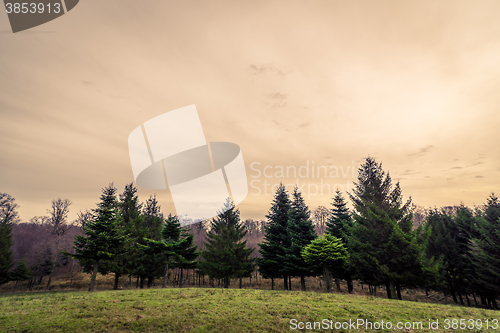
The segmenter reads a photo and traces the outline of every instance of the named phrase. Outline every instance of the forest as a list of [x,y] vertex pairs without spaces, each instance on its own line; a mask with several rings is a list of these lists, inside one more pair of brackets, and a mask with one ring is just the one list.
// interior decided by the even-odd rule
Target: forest
[[69,199],[54,199],[45,216],[35,216],[26,223],[20,220],[15,199],[7,193],[0,193],[0,284],[12,283],[15,290],[19,282],[28,281],[26,287],[30,290],[43,282],[48,291],[58,270],[69,267],[71,272],[82,271],[91,275],[88,291],[94,290],[98,274],[114,276],[114,290],[124,281],[138,288],[148,288],[158,284],[166,288],[174,278],[179,288],[188,278],[202,280],[212,287],[229,288],[231,280],[247,278],[256,272],[271,282],[271,289],[275,289],[275,281],[280,281],[285,290],[291,290],[291,277],[300,278],[300,290],[306,291],[306,277],[321,277],[326,291],[331,293],[333,285],[339,292],[341,280],[345,281],[348,293],[352,293],[356,282],[368,287],[371,294],[383,289],[387,298],[402,300],[402,290],[417,289],[427,292],[435,291],[452,296],[454,303],[498,310],[498,299],[500,295],[500,201],[494,193],[490,194],[483,206],[470,208],[463,205],[424,209],[413,204],[411,198],[405,201],[399,182],[393,182],[390,176],[375,159],[367,157],[359,167],[354,189],[349,193],[336,192],[329,209],[321,206],[311,211],[297,187],[290,194],[282,184],[276,191],[264,221],[242,220],[239,211],[228,198],[215,218],[187,226],[176,215],[164,215],[155,195],[140,203],[135,186],[128,183],[120,194],[113,184],[104,188],[95,208],[80,213],[75,221],[67,220],[71,203]]

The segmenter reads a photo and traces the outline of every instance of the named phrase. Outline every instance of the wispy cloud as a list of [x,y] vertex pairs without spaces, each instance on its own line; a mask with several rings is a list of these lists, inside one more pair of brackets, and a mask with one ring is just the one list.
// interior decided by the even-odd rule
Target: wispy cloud
[[433,145],[427,145],[426,147],[420,148],[418,152],[411,154],[407,155],[410,156],[421,156],[426,154],[430,152],[434,147]]
[[287,100],[286,102],[287,96],[288,95],[283,93],[277,92],[273,93],[267,94],[264,95],[270,100],[270,104],[272,108],[281,108],[286,106],[287,104]]
[[250,68],[250,73],[254,75],[257,75],[268,74],[268,73],[277,75],[282,76],[286,75],[286,73],[271,64],[261,65],[256,65],[252,64],[248,67]]

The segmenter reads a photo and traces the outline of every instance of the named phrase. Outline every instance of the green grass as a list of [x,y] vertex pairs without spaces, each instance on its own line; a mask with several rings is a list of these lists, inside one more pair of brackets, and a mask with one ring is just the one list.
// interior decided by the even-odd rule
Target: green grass
[[[448,305],[391,300],[373,297],[291,291],[293,292],[241,289],[218,289],[198,288],[174,289],[161,289],[106,291],[91,292],[73,291],[21,293],[13,294],[0,294],[0,332],[266,332],[284,332],[299,331],[290,329],[290,319],[296,319],[303,322],[315,322],[327,319],[340,322],[361,319],[369,320],[373,322],[390,321],[395,325],[396,322],[418,321],[424,323],[424,330],[379,330],[376,332],[460,332],[461,330],[445,330],[443,320],[447,318],[480,319],[499,319],[500,312],[480,309]],[[439,319],[439,330],[425,329],[429,319]],[[469,332],[495,332],[484,329],[463,330]],[[359,329],[350,331],[368,332],[372,330]],[[344,332],[349,331],[332,329],[336,332]]]

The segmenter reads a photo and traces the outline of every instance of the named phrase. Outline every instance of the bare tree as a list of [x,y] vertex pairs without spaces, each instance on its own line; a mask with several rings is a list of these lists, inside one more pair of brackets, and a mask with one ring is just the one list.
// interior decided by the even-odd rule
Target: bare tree
[[85,210],[85,211],[77,213],[77,218],[74,222],[73,224],[79,227],[82,227],[82,225],[91,221],[94,219],[94,216],[92,212],[88,210]]
[[28,223],[36,225],[45,226],[49,224],[50,222],[50,217],[46,216],[33,216],[28,222]]
[[17,210],[18,206],[14,201],[15,199],[8,194],[4,193],[0,193],[0,221],[5,222],[12,224],[18,223],[20,220]]
[[48,212],[50,216],[49,224],[52,229],[51,233],[56,237],[55,244],[56,248],[53,255],[52,268],[49,277],[46,289],[50,291],[51,278],[56,266],[60,250],[60,246],[61,240],[66,233],[73,227],[74,223],[68,223],[67,219],[69,211],[69,207],[72,203],[70,200],[66,199],[63,200],[59,198],[52,201],[52,205]]
[[320,234],[323,234],[325,230],[325,226],[327,221],[330,214],[330,213],[329,209],[323,206],[318,206],[313,212],[313,220],[315,224],[318,228]]

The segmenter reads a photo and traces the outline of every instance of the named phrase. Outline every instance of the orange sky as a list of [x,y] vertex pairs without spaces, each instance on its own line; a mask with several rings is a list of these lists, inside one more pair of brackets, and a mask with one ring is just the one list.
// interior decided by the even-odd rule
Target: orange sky
[[[70,12],[50,23],[12,35],[6,13],[0,14],[0,191],[15,196],[23,221],[44,213],[56,197],[72,199],[71,218],[80,210],[95,207],[101,188],[113,181],[121,192],[125,184],[133,181],[126,138],[132,130],[154,116],[195,103],[208,141],[232,141],[242,148],[251,192],[240,206],[243,218],[263,218],[273,197],[264,193],[264,184],[296,183],[296,177],[276,175],[280,168],[323,167],[338,169],[338,177],[298,177],[310,208],[329,204],[332,196],[325,190],[353,181],[352,172],[367,155],[376,157],[395,180],[400,180],[404,196],[423,206],[483,204],[488,194],[500,188],[499,116],[500,102],[500,1],[494,1],[243,1],[176,1],[84,0]],[[156,191],[165,213],[175,212],[168,191]],[[140,189],[142,201],[155,191]],[[323,184],[323,194],[314,191]]]

